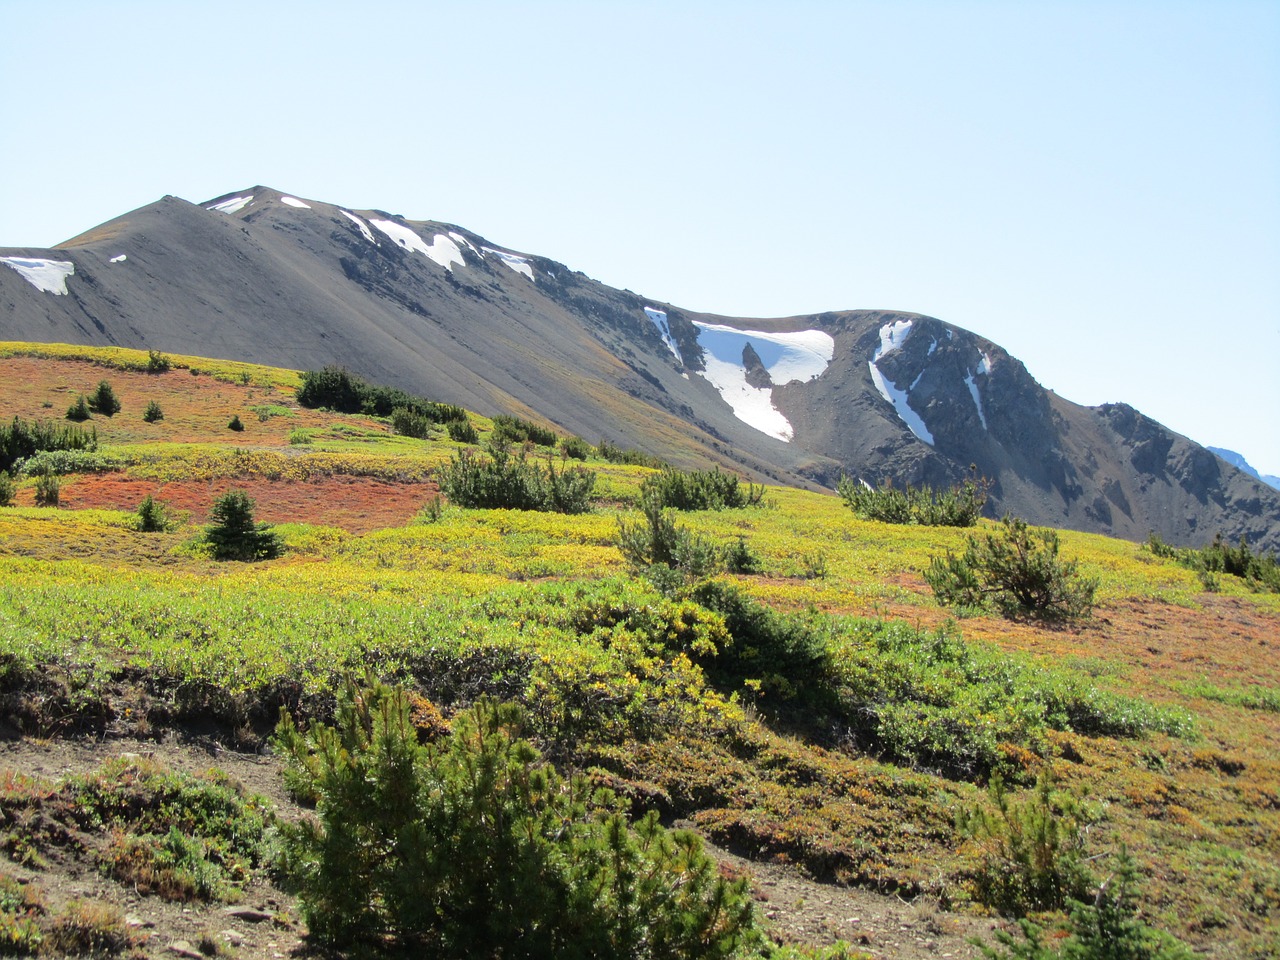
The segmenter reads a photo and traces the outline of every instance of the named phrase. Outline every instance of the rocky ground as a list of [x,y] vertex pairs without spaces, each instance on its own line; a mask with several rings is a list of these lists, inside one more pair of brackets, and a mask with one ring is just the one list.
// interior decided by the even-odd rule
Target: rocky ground
[[[237,904],[173,903],[142,893],[104,876],[84,857],[68,854],[48,858],[48,865],[36,869],[0,859],[0,872],[22,883],[38,884],[51,913],[74,901],[104,905],[119,913],[140,957],[224,956],[252,960],[304,956],[310,952],[295,900],[261,878],[255,878]],[[759,910],[776,937],[784,941],[827,944],[843,939],[876,958],[976,958],[979,952],[967,942],[973,936],[989,938],[994,921],[942,912],[936,904],[812,882],[789,866],[749,862],[723,850],[711,848],[728,870],[750,876]],[[173,769],[198,774],[218,767],[250,792],[266,796],[283,818],[297,817],[301,812],[284,791],[277,760],[269,756],[231,751],[212,741],[171,736],[160,742],[123,739],[64,738],[45,740],[22,738],[0,741],[0,778],[7,779],[5,771],[51,781],[95,770],[106,760],[128,753],[154,760]]]

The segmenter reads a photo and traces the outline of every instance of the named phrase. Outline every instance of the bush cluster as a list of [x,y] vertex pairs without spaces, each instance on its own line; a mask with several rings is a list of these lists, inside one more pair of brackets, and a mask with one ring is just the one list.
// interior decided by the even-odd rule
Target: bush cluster
[[25,422],[15,416],[9,426],[0,425],[0,470],[11,472],[18,461],[32,456],[41,451],[66,450],[84,450],[91,451],[97,449],[97,434],[94,428],[85,428],[48,421]]
[[341,367],[327,366],[319,371],[307,371],[302,374],[302,384],[297,392],[297,400],[303,406],[310,408],[325,407],[338,412],[351,413],[362,413],[373,416],[390,417],[397,408],[403,408],[437,423],[466,420],[466,411],[459,406],[427,400],[395,387],[372,385]]
[[119,412],[122,408],[121,404],[116,396],[110,383],[102,379],[89,397],[88,402],[90,409],[97,414],[110,417]]
[[660,497],[650,490],[642,496],[641,509],[642,519],[630,522],[619,517],[617,523],[617,546],[634,571],[658,576],[658,586],[673,587],[709,576],[720,567],[721,553],[713,542],[676,524],[664,510]]
[[717,469],[701,471],[682,471],[667,466],[658,474],[646,478],[640,487],[642,499],[654,498],[660,506],[681,510],[717,510],[727,508],[740,508],[760,504],[766,488],[749,483],[744,487],[739,477]]
[[1240,577],[1255,592],[1280,593],[1280,564],[1275,556],[1252,552],[1246,538],[1242,537],[1238,546],[1233,548],[1225,542],[1219,532],[1211,544],[1201,549],[1172,547],[1153,533],[1145,546],[1154,556],[1171,559],[1181,565],[1197,572],[1208,590],[1218,590],[1217,575],[1224,574]]
[[453,719],[450,733],[422,744],[405,692],[381,686],[348,691],[339,703],[335,726],[315,725],[304,736],[286,716],[276,736],[287,762],[287,781],[294,791],[317,802],[316,816],[284,827],[282,865],[298,888],[310,932],[328,947],[385,948],[389,941],[402,949],[441,958],[650,958],[727,958],[755,939],[752,904],[745,881],[723,879],[692,833],[666,831],[652,812],[630,827],[611,792],[592,789],[584,777],[562,778],[520,734],[522,716],[517,708],[483,701]]
[[1066,620],[1086,617],[1091,614],[1098,581],[1078,575],[1076,561],[1059,560],[1059,536],[1052,529],[1031,529],[1023,519],[1006,516],[998,533],[968,538],[965,551],[958,557],[948,550],[945,558],[934,557],[922,575],[943,605],[975,609],[992,606],[1005,616],[1026,615],[1047,620]]
[[501,414],[493,417],[493,426],[492,441],[497,443],[519,444],[530,443],[540,446],[555,446],[559,439],[558,435],[552,430],[514,416]]
[[948,490],[938,491],[928,487],[914,488],[909,484],[902,490],[895,489],[889,481],[877,489],[862,482],[843,477],[838,484],[838,491],[855,514],[861,518],[891,523],[937,526],[969,527],[975,524],[987,502],[989,483],[984,479],[971,478]]
[[532,461],[522,452],[513,454],[504,445],[490,446],[490,457],[482,457],[464,449],[440,469],[438,480],[441,489],[452,503],[465,507],[479,508],[532,510],[574,514],[588,512],[596,478],[595,472],[579,467],[572,467],[558,471],[550,461],[544,467]]
[[621,448],[603,438],[596,447],[597,455],[609,462],[617,464],[642,466],[660,469],[669,467],[668,463],[660,458],[642,452],[633,448]]

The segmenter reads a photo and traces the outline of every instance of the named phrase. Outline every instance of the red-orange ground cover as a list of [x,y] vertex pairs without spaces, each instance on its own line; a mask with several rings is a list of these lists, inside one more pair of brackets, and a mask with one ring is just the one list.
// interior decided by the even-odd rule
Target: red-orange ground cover
[[205,523],[214,499],[231,489],[245,490],[256,502],[255,518],[270,523],[301,521],[317,525],[338,527],[355,534],[408,523],[437,491],[435,483],[397,484],[368,478],[337,476],[303,482],[279,482],[250,479],[219,479],[211,482],[187,481],[160,483],[111,474],[64,479],[60,493],[60,506],[70,509],[96,508],[134,510],[148,493],[173,511],[185,511],[197,522]]

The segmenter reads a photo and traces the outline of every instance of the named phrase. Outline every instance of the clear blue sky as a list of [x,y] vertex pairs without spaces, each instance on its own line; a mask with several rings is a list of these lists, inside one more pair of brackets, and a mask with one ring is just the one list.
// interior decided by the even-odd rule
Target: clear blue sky
[[744,316],[777,316],[844,308],[897,308],[930,314],[988,336],[1020,358],[1043,384],[1082,404],[1125,401],[1199,442],[1238,449],[1263,471],[1280,474],[1280,2],[895,2],[473,3],[103,2],[0,0],[0,246],[50,245],[168,193],[197,202],[261,182],[309,198],[458,223],[506,246],[552,257],[607,283],[692,309]]

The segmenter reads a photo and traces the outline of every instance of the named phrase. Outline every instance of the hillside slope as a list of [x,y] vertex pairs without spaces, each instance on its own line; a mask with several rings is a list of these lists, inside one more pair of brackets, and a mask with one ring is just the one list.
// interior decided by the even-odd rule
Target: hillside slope
[[198,206],[170,196],[100,226],[50,250],[0,250],[0,339],[156,348],[306,369],[336,362],[368,377],[487,413],[508,412],[545,419],[568,432],[641,448],[683,466],[716,463],[739,467],[760,478],[831,488],[843,473],[875,482],[946,484],[967,475],[971,466],[994,480],[992,510],[1021,514],[1036,522],[1139,539],[1154,531],[1173,544],[1200,544],[1219,531],[1269,549],[1280,549],[1280,494],[1123,404],[1086,409],[1043,390],[1017,359],[982,337],[932,318],[887,311],[845,311],[767,321],[700,314],[600,284],[551,259],[504,249],[461,227],[301,200],[260,185]]

